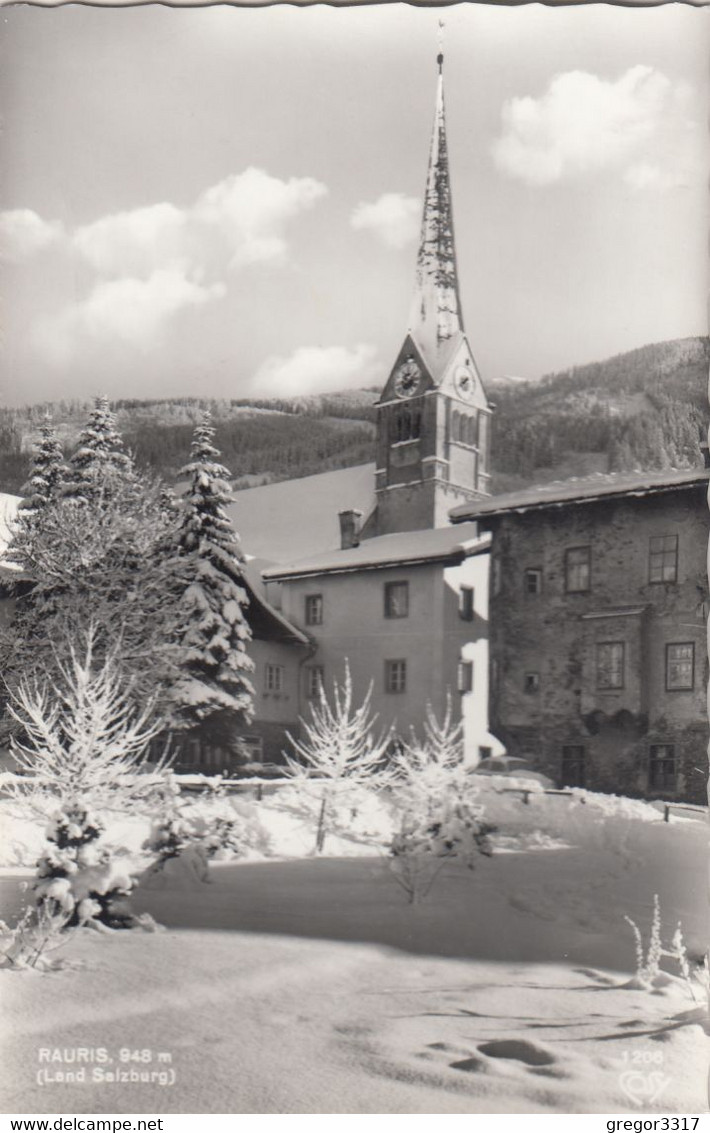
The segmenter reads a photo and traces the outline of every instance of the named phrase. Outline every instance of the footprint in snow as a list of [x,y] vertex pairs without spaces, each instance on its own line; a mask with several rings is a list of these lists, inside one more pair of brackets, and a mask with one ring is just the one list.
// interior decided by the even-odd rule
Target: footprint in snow
[[550,1066],[556,1061],[555,1056],[533,1043],[520,1039],[508,1039],[506,1040],[495,1040],[477,1045],[478,1052],[492,1058],[499,1058],[516,1060],[533,1067]]

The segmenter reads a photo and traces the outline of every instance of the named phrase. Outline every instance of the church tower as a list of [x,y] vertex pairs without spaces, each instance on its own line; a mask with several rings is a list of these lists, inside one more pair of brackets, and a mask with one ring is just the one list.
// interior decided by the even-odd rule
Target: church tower
[[454,506],[488,494],[489,472],[490,408],[463,325],[456,260],[445,117],[443,79],[443,54],[439,54],[436,105],[416,270],[415,289],[407,334],[377,405],[376,474],[376,535],[448,525],[448,513]]

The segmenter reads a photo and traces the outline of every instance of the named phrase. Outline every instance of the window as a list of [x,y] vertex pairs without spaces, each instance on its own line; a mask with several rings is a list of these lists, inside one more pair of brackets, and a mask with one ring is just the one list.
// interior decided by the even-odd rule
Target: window
[[403,618],[408,616],[409,608],[409,586],[408,582],[399,581],[386,583],[384,589],[384,616],[388,618]]
[[583,745],[577,744],[563,745],[561,763],[561,786],[569,786],[584,787],[586,778],[585,767],[585,750]]
[[284,677],[284,670],[283,666],[268,663],[265,667],[265,691],[268,693],[279,693],[283,691]]
[[568,593],[585,592],[590,590],[591,547],[577,547],[568,549],[565,553],[565,588]]
[[623,642],[606,642],[598,644],[596,658],[597,688],[602,690],[615,689],[624,688],[625,647]]
[[467,443],[474,448],[477,442],[477,420],[475,416],[469,416],[467,424]]
[[308,699],[318,699],[324,682],[324,670],[323,666],[317,665],[306,668],[306,694]]
[[406,673],[407,665],[406,660],[402,659],[385,661],[385,690],[389,693],[403,693],[406,689]]
[[694,643],[689,643],[666,644],[666,690],[692,690],[694,686]]
[[468,621],[474,620],[474,589],[467,586],[462,586],[459,592],[459,615],[461,619]]
[[471,692],[473,688],[473,661],[460,660],[458,667],[458,691],[463,694]]
[[649,583],[670,582],[675,582],[677,578],[678,546],[678,535],[654,536],[650,538],[649,547]]
[[321,594],[312,594],[305,597],[305,624],[311,626],[323,624],[323,599]]
[[527,595],[539,595],[542,591],[542,570],[538,568],[530,568],[524,571],[524,590]]
[[654,789],[661,790],[674,790],[676,785],[675,751],[673,745],[667,744],[650,745],[649,758],[649,786]]
[[540,678],[538,672],[529,672],[524,675],[524,692],[529,695],[532,695],[538,692],[540,687]]
[[252,763],[254,762],[259,763],[263,762],[263,738],[259,736],[249,735],[239,737],[240,744],[245,750],[248,762]]
[[491,561],[492,581],[492,590],[494,597],[500,594],[502,586],[502,578],[501,563],[500,559],[496,557],[492,557]]

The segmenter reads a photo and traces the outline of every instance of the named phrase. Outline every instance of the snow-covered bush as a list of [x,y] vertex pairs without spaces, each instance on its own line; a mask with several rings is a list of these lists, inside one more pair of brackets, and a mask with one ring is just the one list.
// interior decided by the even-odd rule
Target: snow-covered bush
[[268,837],[246,804],[233,801],[227,797],[221,777],[204,779],[206,794],[195,797],[180,795],[180,788],[173,776],[169,774],[158,815],[153,821],[150,834],[143,847],[157,858],[153,871],[158,871],[165,862],[181,855],[189,849],[199,849],[205,861],[245,856],[251,851],[265,852],[268,848]]
[[301,796],[312,803],[316,811],[316,853],[323,850],[327,833],[337,828],[339,812],[353,806],[353,792],[364,786],[376,790],[382,788],[390,779],[385,763],[390,741],[390,732],[375,735],[377,719],[371,708],[372,684],[359,708],[354,708],[352,680],[349,665],[346,658],[343,684],[334,679],[331,704],[322,685],[311,709],[311,721],[300,720],[303,738],[298,739],[288,735],[297,757],[286,756],[286,770]]
[[427,895],[446,860],[453,858],[462,859],[472,869],[478,854],[491,855],[490,834],[496,829],[485,821],[477,785],[464,759],[463,723],[454,723],[451,701],[449,697],[443,721],[438,720],[430,705],[427,706],[423,742],[413,733],[393,760],[394,775],[393,800],[399,815],[399,823],[390,846],[392,873],[413,904]]
[[52,690],[24,681],[7,708],[22,730],[22,739],[13,740],[12,753],[20,771],[9,788],[11,798],[21,803],[46,825],[47,843],[38,861],[32,904],[21,934],[22,946],[15,935],[4,956],[15,965],[22,965],[30,955],[40,955],[51,939],[82,924],[124,925],[132,920],[124,902],[133,884],[122,849],[110,843],[97,812],[102,809],[129,809],[154,795],[164,769],[159,766],[146,775],[143,768],[144,753],[158,726],[148,723],[152,704],[139,713],[132,706],[128,691],[119,680],[116,661],[110,656],[95,669],[92,655],[93,635],[90,630],[83,659],[70,647],[69,663],[56,662],[62,683]]
[[683,935],[681,922],[678,922],[669,947],[664,947],[662,941],[662,927],[659,896],[655,893],[652,921],[648,945],[645,954],[642,935],[638,925],[626,914],[623,919],[631,926],[634,935],[636,958],[636,970],[631,984],[636,987],[651,992],[664,982],[660,966],[663,956],[676,961],[680,975],[693,1001],[698,1002],[697,990],[707,1002],[708,994],[708,959],[705,955],[702,968],[695,974],[692,970]]

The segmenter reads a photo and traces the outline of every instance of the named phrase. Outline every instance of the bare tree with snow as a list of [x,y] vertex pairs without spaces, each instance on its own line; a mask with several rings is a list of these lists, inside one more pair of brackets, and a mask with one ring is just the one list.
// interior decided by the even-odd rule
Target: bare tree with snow
[[287,757],[288,772],[299,785],[310,788],[317,799],[319,807],[316,836],[316,852],[322,852],[327,834],[332,827],[336,806],[356,787],[368,786],[376,789],[383,786],[388,778],[386,760],[391,741],[391,731],[376,735],[377,716],[372,709],[372,684],[359,707],[355,707],[351,672],[346,658],[344,682],[334,681],[330,701],[321,683],[318,696],[311,709],[311,721],[301,720],[302,737],[288,736],[298,758]]
[[476,855],[492,853],[489,837],[494,828],[483,820],[483,809],[464,754],[463,722],[454,720],[452,701],[449,694],[443,719],[438,719],[431,705],[427,705],[421,740],[414,731],[393,758],[393,799],[399,814],[399,825],[390,845],[392,873],[407,895],[410,903],[416,903],[426,896],[447,860],[454,858],[463,859],[472,869]]

